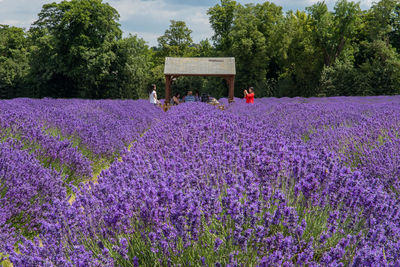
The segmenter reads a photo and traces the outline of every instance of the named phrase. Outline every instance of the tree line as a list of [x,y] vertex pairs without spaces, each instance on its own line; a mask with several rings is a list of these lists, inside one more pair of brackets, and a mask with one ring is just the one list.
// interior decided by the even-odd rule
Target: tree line
[[[214,33],[212,37],[197,43],[192,41],[191,31],[184,21],[172,20],[164,35],[160,36],[156,47],[149,47],[143,39],[137,36],[122,37],[118,12],[110,5],[99,0],[71,0],[58,3],[44,4],[37,19],[28,30],[6,25],[0,25],[0,98],[31,97],[89,98],[94,99],[103,98],[134,99],[146,97],[150,84],[155,83],[160,88],[164,87],[164,60],[166,56],[189,57],[235,57],[237,72],[235,83],[235,96],[240,97],[243,89],[253,85],[258,96],[298,96],[379,95],[400,93],[400,0],[382,0],[373,4],[369,10],[361,10],[359,3],[345,0],[337,1],[333,10],[329,10],[325,2],[319,2],[302,10],[283,12],[282,7],[270,2],[243,5],[232,0],[223,0],[208,10],[209,21]],[[216,97],[227,96],[228,89],[224,80],[212,77],[180,77],[173,83],[173,92],[183,93],[188,90],[210,93]],[[164,91],[158,92],[163,97]]]

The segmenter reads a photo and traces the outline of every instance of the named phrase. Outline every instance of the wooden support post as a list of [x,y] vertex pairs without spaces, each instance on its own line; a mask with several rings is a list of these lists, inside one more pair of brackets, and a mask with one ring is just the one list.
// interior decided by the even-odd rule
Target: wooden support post
[[165,104],[168,105],[169,105],[171,96],[171,91],[172,77],[170,75],[166,75],[165,77],[166,81],[165,88]]
[[234,102],[234,76],[230,76],[225,80],[227,80],[229,89],[228,102],[230,103]]

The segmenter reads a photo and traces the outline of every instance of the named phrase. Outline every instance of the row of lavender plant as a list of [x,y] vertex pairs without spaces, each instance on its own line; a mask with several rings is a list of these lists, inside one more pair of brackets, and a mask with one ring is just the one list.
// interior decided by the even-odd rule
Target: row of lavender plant
[[33,240],[23,240],[19,247],[19,253],[9,248],[10,260],[17,266],[37,265],[62,266],[215,265],[261,265],[352,265],[356,266],[399,265],[400,245],[400,221],[397,176],[392,171],[398,170],[398,120],[400,97],[384,98],[284,99],[264,99],[253,105],[245,105],[240,99],[223,111],[201,103],[180,105],[171,109],[162,120],[155,124],[128,150],[124,150],[121,160],[114,162],[109,169],[102,172],[97,183],[76,188],[77,200],[71,205],[51,205],[53,215],[40,224],[39,237]]
[[92,173],[91,163],[98,159],[107,159],[111,162],[118,153],[141,135],[149,127],[154,119],[160,119],[163,115],[161,110],[155,108],[144,101],[121,101],[115,102],[111,101],[63,100],[43,99],[45,100],[18,99],[10,101],[1,101],[1,131],[2,139],[15,138],[20,140],[40,158],[50,166],[54,161],[61,171],[63,166],[68,166],[73,174],[82,177],[90,177]]
[[42,109],[37,109],[31,108],[27,105],[17,100],[13,101],[1,101],[1,113],[0,117],[1,121],[1,137],[3,141],[14,139],[19,140],[22,144],[24,149],[28,150],[41,160],[46,168],[51,166],[61,171],[65,167],[69,169],[65,174],[72,175],[76,173],[76,177],[90,177],[92,172],[89,160],[83,157],[75,147],[67,140],[62,140],[58,137],[53,136],[46,134],[43,130],[43,123],[39,120]]
[[56,171],[41,166],[40,162],[31,154],[27,151],[22,149],[22,144],[15,140],[8,140],[0,144],[0,248],[0,252],[4,252],[6,248],[13,249],[20,236],[24,236],[30,238],[38,234],[41,219],[47,217],[51,213],[53,205],[57,205],[58,202],[66,200],[66,191],[63,185],[62,177]]
[[[400,111],[399,96],[384,96],[382,97],[373,97],[347,98],[343,97],[333,98],[287,99],[261,100],[256,108],[252,109],[246,115],[253,118],[257,118],[270,125],[279,124],[279,118],[292,123],[280,125],[279,130],[284,136],[291,136],[296,139],[301,136],[302,140],[309,143],[312,147],[324,147],[337,153],[347,166],[360,170],[368,177],[374,180],[379,177],[385,184],[385,188],[399,194],[400,190],[399,178],[400,172],[400,119],[399,115]],[[249,108],[242,105],[233,106],[233,112],[239,108]],[[286,109],[283,113],[278,110],[282,108]],[[260,112],[265,114],[268,116],[260,116]],[[282,102],[286,103],[283,108]]]
[[[119,151],[139,137],[150,125],[152,121],[161,118],[164,114],[161,110],[143,101],[103,101],[14,99],[9,101],[0,101],[0,237],[0,256],[5,254],[6,248],[10,249],[22,238],[32,238],[38,235],[43,224],[49,223],[56,214],[52,213],[54,207],[69,205],[66,189],[83,181],[92,179],[96,159],[112,161]],[[105,146],[110,150],[106,154],[94,148],[96,144],[100,146]],[[107,140],[109,135],[115,135],[114,139]]]
[[43,118],[48,128],[54,127],[59,130],[61,135],[70,137],[71,136],[78,138],[81,143],[95,155],[107,157],[124,148],[139,137],[142,133],[150,127],[154,119],[161,119],[163,115],[162,111],[149,104],[148,101],[142,100],[134,101],[128,100],[122,101],[104,100],[100,101],[84,100],[60,100],[46,99],[37,101],[28,100],[37,109],[44,108],[43,113]]

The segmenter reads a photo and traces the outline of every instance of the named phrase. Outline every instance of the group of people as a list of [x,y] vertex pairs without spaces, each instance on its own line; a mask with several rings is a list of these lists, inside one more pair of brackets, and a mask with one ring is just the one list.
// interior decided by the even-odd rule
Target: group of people
[[[218,102],[215,98],[211,97],[207,94],[202,94],[200,98],[198,91],[196,92],[194,96],[192,91],[188,91],[186,96],[185,96],[181,99],[180,93],[177,93],[171,98],[170,103],[172,105],[177,105],[181,103],[190,102],[199,102],[214,103],[218,104]],[[150,103],[157,105],[161,105],[161,103],[157,98],[156,86],[154,83],[151,88],[152,88],[150,93],[149,96]],[[254,96],[255,96],[253,87],[249,87],[249,89],[248,90],[244,90],[244,98],[246,99],[246,103],[254,104]]]
[[[192,91],[188,91],[186,95],[185,96],[181,98],[181,97],[180,93],[176,93],[170,100],[170,105],[177,105],[181,103],[194,102],[203,102],[215,104],[219,104],[219,103],[215,98],[210,96],[207,94],[202,94],[201,97],[197,91],[194,96]],[[161,105],[161,103],[157,98],[156,86],[154,83],[151,87],[151,92],[149,93],[149,97],[150,103],[157,105]]]
[[219,102],[213,97],[212,97],[205,93],[200,96],[200,95],[197,91],[193,96],[193,91],[188,91],[186,95],[187,96],[181,97],[180,93],[176,93],[171,99],[170,104],[173,105],[177,105],[181,103],[194,102],[203,102],[208,103],[219,104]]

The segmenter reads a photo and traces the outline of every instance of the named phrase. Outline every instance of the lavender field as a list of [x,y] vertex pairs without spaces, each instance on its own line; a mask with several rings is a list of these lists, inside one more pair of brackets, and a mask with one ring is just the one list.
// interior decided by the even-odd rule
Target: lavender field
[[383,97],[361,97],[256,99],[255,105],[246,105],[241,98],[231,105],[224,99],[225,110],[201,103],[181,104],[165,112],[145,101],[18,99],[0,102],[0,262],[6,266],[298,266],[400,266],[400,96]]

